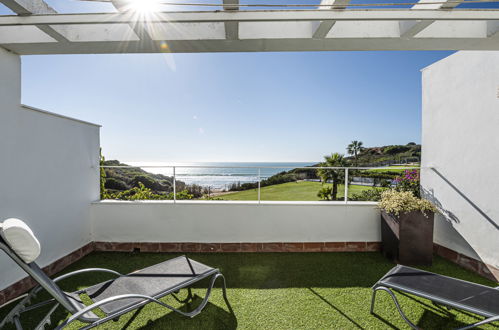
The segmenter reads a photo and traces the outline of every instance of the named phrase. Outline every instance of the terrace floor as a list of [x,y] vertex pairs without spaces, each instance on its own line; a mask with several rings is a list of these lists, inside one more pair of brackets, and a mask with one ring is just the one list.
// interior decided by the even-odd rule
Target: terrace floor
[[[399,315],[388,295],[380,293],[377,301],[376,310],[380,317],[372,316],[369,312],[372,285],[393,266],[379,253],[373,252],[363,253],[348,253],[215,253],[211,254],[191,253],[188,257],[221,269],[227,280],[228,294],[233,310],[232,314],[225,304],[220,289],[215,289],[205,310],[199,315],[191,319],[180,316],[156,305],[150,304],[137,313],[126,314],[117,322],[109,322],[98,329],[333,329],[367,329],[408,328]],[[407,315],[419,326],[425,329],[450,329],[474,322],[478,319],[471,314],[455,311],[445,311],[425,300],[399,294],[400,301]],[[171,258],[179,254],[117,253],[95,252],[64,270],[69,271],[90,267],[104,267],[127,273]],[[496,284],[436,256],[433,266],[423,268],[431,271],[491,286]],[[65,291],[72,291],[108,279],[104,274],[84,275],[67,280],[60,284]],[[32,329],[40,318],[41,314],[32,314],[22,319],[25,329]],[[51,320],[59,323],[69,315],[60,309]],[[193,291],[199,301],[204,295],[205,290],[200,286]],[[165,297],[165,301],[174,306],[180,306],[172,297]],[[499,329],[497,324],[482,327],[486,329]],[[0,313],[1,318],[9,307],[5,307]],[[79,327],[82,323],[72,325],[71,330]]]

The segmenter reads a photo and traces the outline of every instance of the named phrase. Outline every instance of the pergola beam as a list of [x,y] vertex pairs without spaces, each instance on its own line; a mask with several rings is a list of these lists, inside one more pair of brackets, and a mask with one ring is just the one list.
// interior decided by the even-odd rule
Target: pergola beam
[[400,36],[403,38],[412,38],[419,33],[435,22],[434,20],[426,20],[422,21],[421,20],[417,21],[401,21],[399,22],[400,32]]
[[[239,37],[239,23],[237,22],[226,22],[224,23],[226,39],[229,40],[237,40]],[[223,0],[223,5],[224,5],[223,9],[230,12],[230,11],[234,11],[239,10],[239,0]]]
[[[57,11],[50,7],[45,1],[41,0],[0,0],[0,2],[17,14],[21,16],[26,16],[34,14],[57,14]],[[63,35],[56,31],[48,25],[37,25],[37,29],[38,28],[51,37],[59,42],[66,42],[68,41]]]
[[[322,39],[326,37],[329,32],[336,22],[335,20],[328,20],[326,21],[322,21],[316,29],[313,35],[313,38],[318,39]],[[345,9],[350,0],[321,0],[320,7],[319,5],[319,10],[324,9]],[[331,6],[329,7],[324,7],[324,5]]]
[[[129,24],[132,29],[141,41],[150,42],[152,39],[148,32],[147,31],[146,27],[146,23],[141,22],[139,23],[131,23]],[[130,9],[130,1],[128,0],[111,0],[112,5],[120,12],[123,13]]]
[[[408,21],[401,21],[399,24],[400,30],[400,34],[402,38],[412,38],[435,22],[435,20],[422,20],[414,22]],[[452,0],[444,0],[444,3],[436,4],[425,4],[425,2],[434,1],[432,0],[420,0],[418,4],[415,5],[411,8],[414,10],[427,10],[434,9],[432,10],[443,9],[447,9],[451,10],[459,5],[459,1]]]
[[92,24],[116,24],[141,22],[160,23],[190,23],[213,22],[286,22],[335,20],[336,21],[398,21],[403,20],[412,21],[416,20],[451,21],[482,21],[499,20],[499,10],[464,10],[442,11],[416,10],[359,10],[337,11],[272,11],[202,12],[181,12],[157,13],[153,16],[148,18],[138,18],[131,13],[110,14],[106,13],[88,14],[70,14],[19,16],[0,16],[0,26],[45,25]]
[[[190,52],[308,51],[363,50],[499,50],[499,10],[427,10],[407,9],[393,10],[364,9],[360,10],[297,10],[253,11],[225,10],[213,12],[159,12],[145,20],[131,12],[90,14],[60,14],[21,16],[0,16],[0,42],[2,46],[19,54],[64,54]],[[419,21],[435,21],[437,25],[414,38],[404,38],[400,36],[399,21],[413,22]],[[162,33],[151,35],[153,39],[147,42],[138,38],[128,26],[137,23],[150,24]],[[349,24],[336,24],[334,34],[324,31],[324,38],[313,38],[317,28],[323,21],[348,22]],[[49,28],[59,31],[71,41],[57,42],[34,28],[38,27],[57,40],[57,35],[52,35]],[[237,33],[223,27],[228,23],[238,25]]]
[[499,21],[491,21],[487,22],[487,37],[490,38],[499,38]]
[[0,2],[17,14],[19,15],[44,14],[53,14],[58,13],[54,9],[50,7],[47,3],[42,0],[0,0]]
[[[258,39],[238,40],[230,42],[226,40],[202,40],[198,41],[188,40],[176,40],[168,41],[168,52],[175,53],[201,53],[224,52],[261,52],[316,51],[356,51],[423,50],[492,50],[499,51],[499,42],[494,38],[416,38],[412,39],[390,38],[335,38],[315,39],[309,38],[307,39]],[[7,48],[21,55],[48,54],[105,54],[128,53],[158,53],[162,52],[159,46],[162,41],[157,41],[155,46],[135,41],[124,42],[118,41],[110,41],[106,42],[73,42],[68,44],[58,43],[48,43],[6,44]]]

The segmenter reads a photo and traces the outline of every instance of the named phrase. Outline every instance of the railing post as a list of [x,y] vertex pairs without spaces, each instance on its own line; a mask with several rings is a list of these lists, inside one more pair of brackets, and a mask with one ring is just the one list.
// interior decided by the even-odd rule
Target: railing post
[[345,184],[344,201],[346,204],[348,201],[348,180],[349,180],[348,176],[349,172],[348,173],[348,168],[345,168]]
[[258,168],[258,202],[260,205],[261,197],[261,186],[260,182],[261,178],[261,170],[262,169]]
[[177,167],[173,166],[173,191],[174,203],[176,203],[176,168]]

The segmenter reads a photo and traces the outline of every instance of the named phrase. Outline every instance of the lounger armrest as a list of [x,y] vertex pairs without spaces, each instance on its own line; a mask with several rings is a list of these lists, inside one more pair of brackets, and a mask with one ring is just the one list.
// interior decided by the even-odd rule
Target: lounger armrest
[[88,269],[83,269],[68,273],[60,276],[52,280],[55,282],[58,282],[67,278],[77,275],[85,273],[93,272],[97,272],[108,273],[113,274],[117,276],[122,276],[122,274],[113,270],[106,269],[102,268],[86,268]]
[[[68,273],[60,276],[52,280],[55,283],[76,275],[92,272],[100,272],[113,274],[117,276],[123,276],[120,273],[112,270],[101,268],[89,268],[87,269],[83,269]],[[39,285],[38,285],[32,289],[32,296],[36,295],[43,288]]]

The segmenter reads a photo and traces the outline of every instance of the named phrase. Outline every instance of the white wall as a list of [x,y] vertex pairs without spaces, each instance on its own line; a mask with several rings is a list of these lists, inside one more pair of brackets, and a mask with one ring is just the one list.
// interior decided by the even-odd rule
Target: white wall
[[[0,221],[10,217],[17,217],[27,221],[42,244],[42,254],[37,261],[42,267],[90,242],[90,236],[89,204],[99,198],[99,127],[94,125],[24,107],[20,103],[20,57],[0,49]],[[0,290],[26,275],[0,251]]]
[[[445,211],[445,215],[437,218],[435,232],[435,241],[439,244],[471,257],[479,259],[495,267],[499,267],[499,192],[499,117],[499,52],[459,52],[424,69],[422,75],[423,80],[422,167],[434,166],[441,176],[430,169],[425,169],[422,174],[422,185],[432,197]],[[450,182],[456,189],[452,188],[446,181]]]
[[203,243],[236,242],[311,242],[380,241],[380,219],[379,210],[372,204],[351,204],[317,205],[320,203],[308,204],[288,204],[270,203],[266,204],[236,203],[211,203],[187,202],[174,204],[167,202],[101,202],[92,204],[93,239],[97,241],[118,242],[199,242]]

